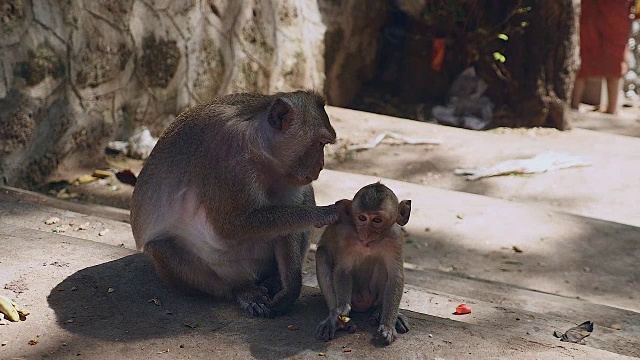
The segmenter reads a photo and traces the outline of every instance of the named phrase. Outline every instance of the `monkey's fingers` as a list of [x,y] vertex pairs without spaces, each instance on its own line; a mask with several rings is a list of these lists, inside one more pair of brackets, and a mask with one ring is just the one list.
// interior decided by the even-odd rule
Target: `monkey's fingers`
[[407,317],[400,313],[398,313],[398,316],[395,325],[396,331],[399,333],[405,333],[409,331],[410,329],[409,323]]
[[240,307],[246,311],[250,314],[254,316],[263,317],[273,317],[274,315],[273,311],[269,308],[268,303],[268,297],[257,287],[253,287],[238,295],[237,296],[237,300],[240,305]]
[[318,326],[316,330],[316,334],[318,338],[327,341],[331,340],[335,337],[336,327],[335,322],[331,316],[321,322]]
[[380,325],[377,332],[376,339],[381,342],[384,346],[391,344],[396,339],[397,333],[395,329],[396,328],[391,328],[384,325]]
[[273,312],[263,303],[257,303],[253,302],[251,303],[240,304],[242,305],[240,306],[252,316],[270,318],[274,316]]

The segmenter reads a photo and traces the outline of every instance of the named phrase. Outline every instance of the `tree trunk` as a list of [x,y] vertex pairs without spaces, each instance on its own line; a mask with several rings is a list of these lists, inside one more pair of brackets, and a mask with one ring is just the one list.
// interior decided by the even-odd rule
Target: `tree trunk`
[[510,37],[505,53],[506,61],[503,65],[506,70],[507,78],[500,71],[486,69],[485,75],[489,76],[489,92],[495,103],[507,105],[496,110],[494,121],[495,126],[522,127],[550,126],[563,130],[570,129],[570,117],[569,104],[575,75],[579,65],[579,30],[580,0],[532,0],[529,28],[522,33]]

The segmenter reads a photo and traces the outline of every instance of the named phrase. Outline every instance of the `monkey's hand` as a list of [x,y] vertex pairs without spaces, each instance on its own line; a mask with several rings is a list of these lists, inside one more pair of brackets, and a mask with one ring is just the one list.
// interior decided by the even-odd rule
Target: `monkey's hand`
[[395,328],[396,327],[391,327],[384,325],[380,325],[377,330],[376,339],[381,342],[385,346],[390,344],[395,340],[397,336],[397,332]]
[[336,325],[337,319],[332,313],[328,317],[319,324],[316,330],[316,334],[318,338],[323,340],[328,341],[334,338],[337,327]]
[[318,207],[319,210],[318,215],[314,221],[313,225],[317,228],[321,228],[321,227],[335,223],[339,218],[339,210],[338,205],[335,204],[331,205]]
[[342,329],[346,330],[350,333],[354,333],[357,327],[354,321],[348,317],[351,309],[351,305],[347,304],[332,310],[327,318],[320,323],[317,328],[316,331],[318,338],[328,341],[334,338],[337,330]]

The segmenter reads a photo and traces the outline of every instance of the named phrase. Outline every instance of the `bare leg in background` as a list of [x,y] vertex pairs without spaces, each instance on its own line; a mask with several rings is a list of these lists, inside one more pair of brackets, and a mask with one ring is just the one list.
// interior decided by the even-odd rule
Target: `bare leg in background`
[[619,87],[621,79],[620,77],[606,77],[607,89],[607,94],[608,100],[607,104],[606,113],[612,114],[616,114],[618,107]]
[[571,108],[576,109],[578,109],[582,99],[586,85],[586,78],[582,78],[576,77],[574,84],[574,87],[572,95],[571,104]]

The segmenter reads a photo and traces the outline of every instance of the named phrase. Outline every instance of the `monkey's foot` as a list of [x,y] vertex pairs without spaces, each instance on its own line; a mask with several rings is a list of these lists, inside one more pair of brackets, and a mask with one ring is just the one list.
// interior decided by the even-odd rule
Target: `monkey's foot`
[[241,308],[245,310],[251,315],[261,317],[273,317],[274,315],[273,311],[269,308],[268,303],[269,303],[268,294],[262,289],[256,286],[254,286],[243,292],[237,294],[236,298]]
[[395,327],[396,331],[399,333],[405,333],[409,331],[410,329],[408,318],[401,313],[398,313],[398,316],[396,320]]
[[279,276],[274,276],[269,278],[268,278],[261,282],[259,286],[263,289],[262,292],[266,291],[267,292],[269,297],[272,298],[278,293],[282,290],[282,285],[281,280]]
[[[398,333],[407,333],[410,329],[408,318],[401,313],[398,313],[395,324],[395,328]],[[371,318],[371,323],[376,325],[380,325],[381,319],[381,314],[379,310],[376,310],[373,314]]]
[[384,325],[380,325],[377,332],[376,337],[377,340],[381,342],[384,346],[391,344],[396,339],[397,335],[396,329],[392,327],[389,327]]

